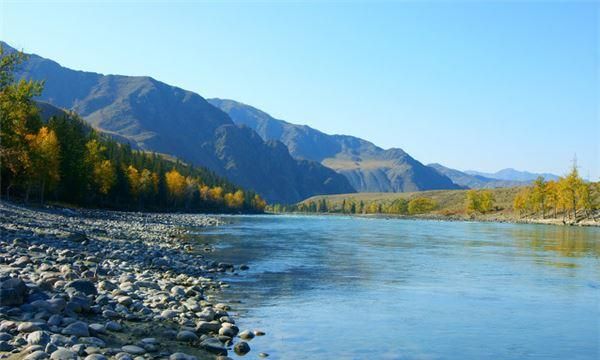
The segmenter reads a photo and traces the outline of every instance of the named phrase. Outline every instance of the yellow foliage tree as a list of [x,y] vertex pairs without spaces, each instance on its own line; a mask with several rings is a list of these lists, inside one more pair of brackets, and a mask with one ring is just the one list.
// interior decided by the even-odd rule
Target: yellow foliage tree
[[60,161],[60,149],[58,140],[53,130],[50,130],[46,127],[41,127],[37,134],[30,134],[26,136],[29,148],[31,163],[28,190],[32,181],[38,181],[40,188],[40,199],[43,204],[44,198],[45,186],[52,187],[57,184],[60,179],[60,173],[59,169]]
[[133,197],[137,198],[140,192],[141,185],[140,178],[140,174],[138,170],[134,166],[130,165],[129,165],[126,170],[126,174],[131,194],[133,195]]
[[219,186],[215,186],[217,187],[213,187],[209,190],[208,195],[210,200],[218,203],[223,201],[223,188]]
[[412,215],[426,213],[430,212],[436,209],[437,203],[433,200],[429,198],[419,197],[421,198],[416,198],[410,201],[408,205],[408,212]]
[[110,190],[114,184],[116,180],[116,175],[114,167],[110,160],[103,160],[94,167],[93,172],[94,179],[98,187],[99,193],[106,195]]
[[186,181],[185,177],[180,174],[176,169],[174,169],[165,174],[165,178],[168,192],[172,199],[177,200],[182,198],[184,194],[186,187]]

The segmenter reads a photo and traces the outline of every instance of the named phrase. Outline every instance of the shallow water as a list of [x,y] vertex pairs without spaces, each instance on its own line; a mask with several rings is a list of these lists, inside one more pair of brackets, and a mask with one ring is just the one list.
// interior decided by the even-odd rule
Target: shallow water
[[251,270],[229,278],[230,286],[224,295],[226,299],[241,300],[237,306],[239,328],[260,328],[268,334],[249,342],[252,350],[245,358],[258,358],[258,352],[270,353],[269,359],[517,359],[600,359],[600,229],[535,225],[373,219],[325,216],[234,216],[225,218],[231,225],[199,232],[198,241],[215,246],[217,250],[211,256],[220,261],[249,264]]

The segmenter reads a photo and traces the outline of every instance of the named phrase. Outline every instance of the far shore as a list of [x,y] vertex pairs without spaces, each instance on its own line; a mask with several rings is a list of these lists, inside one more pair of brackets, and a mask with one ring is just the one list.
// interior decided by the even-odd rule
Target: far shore
[[552,225],[557,226],[573,226],[600,227],[600,219],[584,219],[577,222],[567,219],[563,220],[562,217],[558,218],[520,218],[498,215],[489,215],[469,217],[463,216],[447,216],[439,214],[406,215],[390,214],[362,214],[340,213],[326,212],[328,213],[298,212],[274,213],[271,212],[267,214],[279,215],[284,214],[290,214],[316,216],[348,216],[364,218],[398,219],[407,220],[451,221],[454,222],[484,222],[501,223],[524,224]]

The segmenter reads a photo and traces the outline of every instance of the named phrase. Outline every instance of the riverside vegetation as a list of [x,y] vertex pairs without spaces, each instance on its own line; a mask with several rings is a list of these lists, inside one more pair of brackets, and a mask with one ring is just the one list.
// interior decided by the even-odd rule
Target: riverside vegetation
[[58,202],[65,202],[77,205],[136,210],[177,210],[215,212],[262,212],[266,204],[260,196],[251,191],[245,191],[204,168],[191,166],[157,154],[132,150],[130,146],[118,142],[105,135],[99,134],[87,125],[74,113],[67,113],[55,108],[49,119],[43,119],[39,109],[50,105],[37,103],[32,99],[42,92],[43,82],[37,81],[15,80],[14,71],[26,58],[24,54],[16,52],[3,54],[0,47],[0,161],[0,191],[8,199],[16,196],[27,201],[35,194],[42,204],[46,199]]
[[277,204],[269,206],[268,210],[276,213],[283,212],[356,214],[378,214],[437,218],[552,223],[591,225],[600,225],[600,182],[586,182],[580,176],[575,165],[568,174],[555,181],[545,181],[541,176],[530,186],[476,190],[445,190],[404,193],[368,193],[316,196],[299,203],[289,206]]

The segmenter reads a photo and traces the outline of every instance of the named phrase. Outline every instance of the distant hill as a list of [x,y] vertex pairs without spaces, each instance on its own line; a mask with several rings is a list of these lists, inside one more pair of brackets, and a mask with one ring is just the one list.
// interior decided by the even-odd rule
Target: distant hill
[[[286,147],[275,142],[266,142],[250,128],[235,125],[227,114],[210,104],[198,94],[160,82],[150,77],[107,75],[68,69],[51,60],[32,54],[21,70],[20,77],[46,81],[44,91],[40,99],[57,107],[77,112],[93,127],[130,143],[136,148],[172,155],[192,164],[204,166],[229,179],[242,187],[255,190],[270,202],[292,203],[313,195],[354,192],[346,178],[316,162],[296,160],[290,155]],[[0,42],[2,46],[10,51],[15,50]]]
[[476,189],[480,189],[484,188],[488,189],[499,188],[515,187],[527,185],[531,181],[519,181],[503,180],[491,178],[480,175],[473,175],[454,169],[449,168],[437,163],[427,165],[430,167],[447,176],[456,184],[465,188]]
[[527,182],[531,182],[541,175],[546,181],[552,180],[556,180],[560,177],[554,174],[548,173],[533,173],[525,171],[521,171],[510,168],[506,168],[494,173],[488,173],[470,170],[465,171],[465,173],[472,175],[484,176],[485,177],[502,180],[516,181]]
[[343,135],[329,135],[305,125],[297,125],[281,120],[275,119],[265,112],[250,106],[232,100],[218,99],[208,99],[208,101],[228,114],[234,122],[253,128],[264,140],[278,140],[285,144],[289,150],[291,155],[297,158],[317,161],[345,176],[356,190],[360,192],[399,192],[441,189],[461,189],[446,176],[431,168],[424,165],[402,150],[397,148],[383,149],[370,142],[356,137]]

